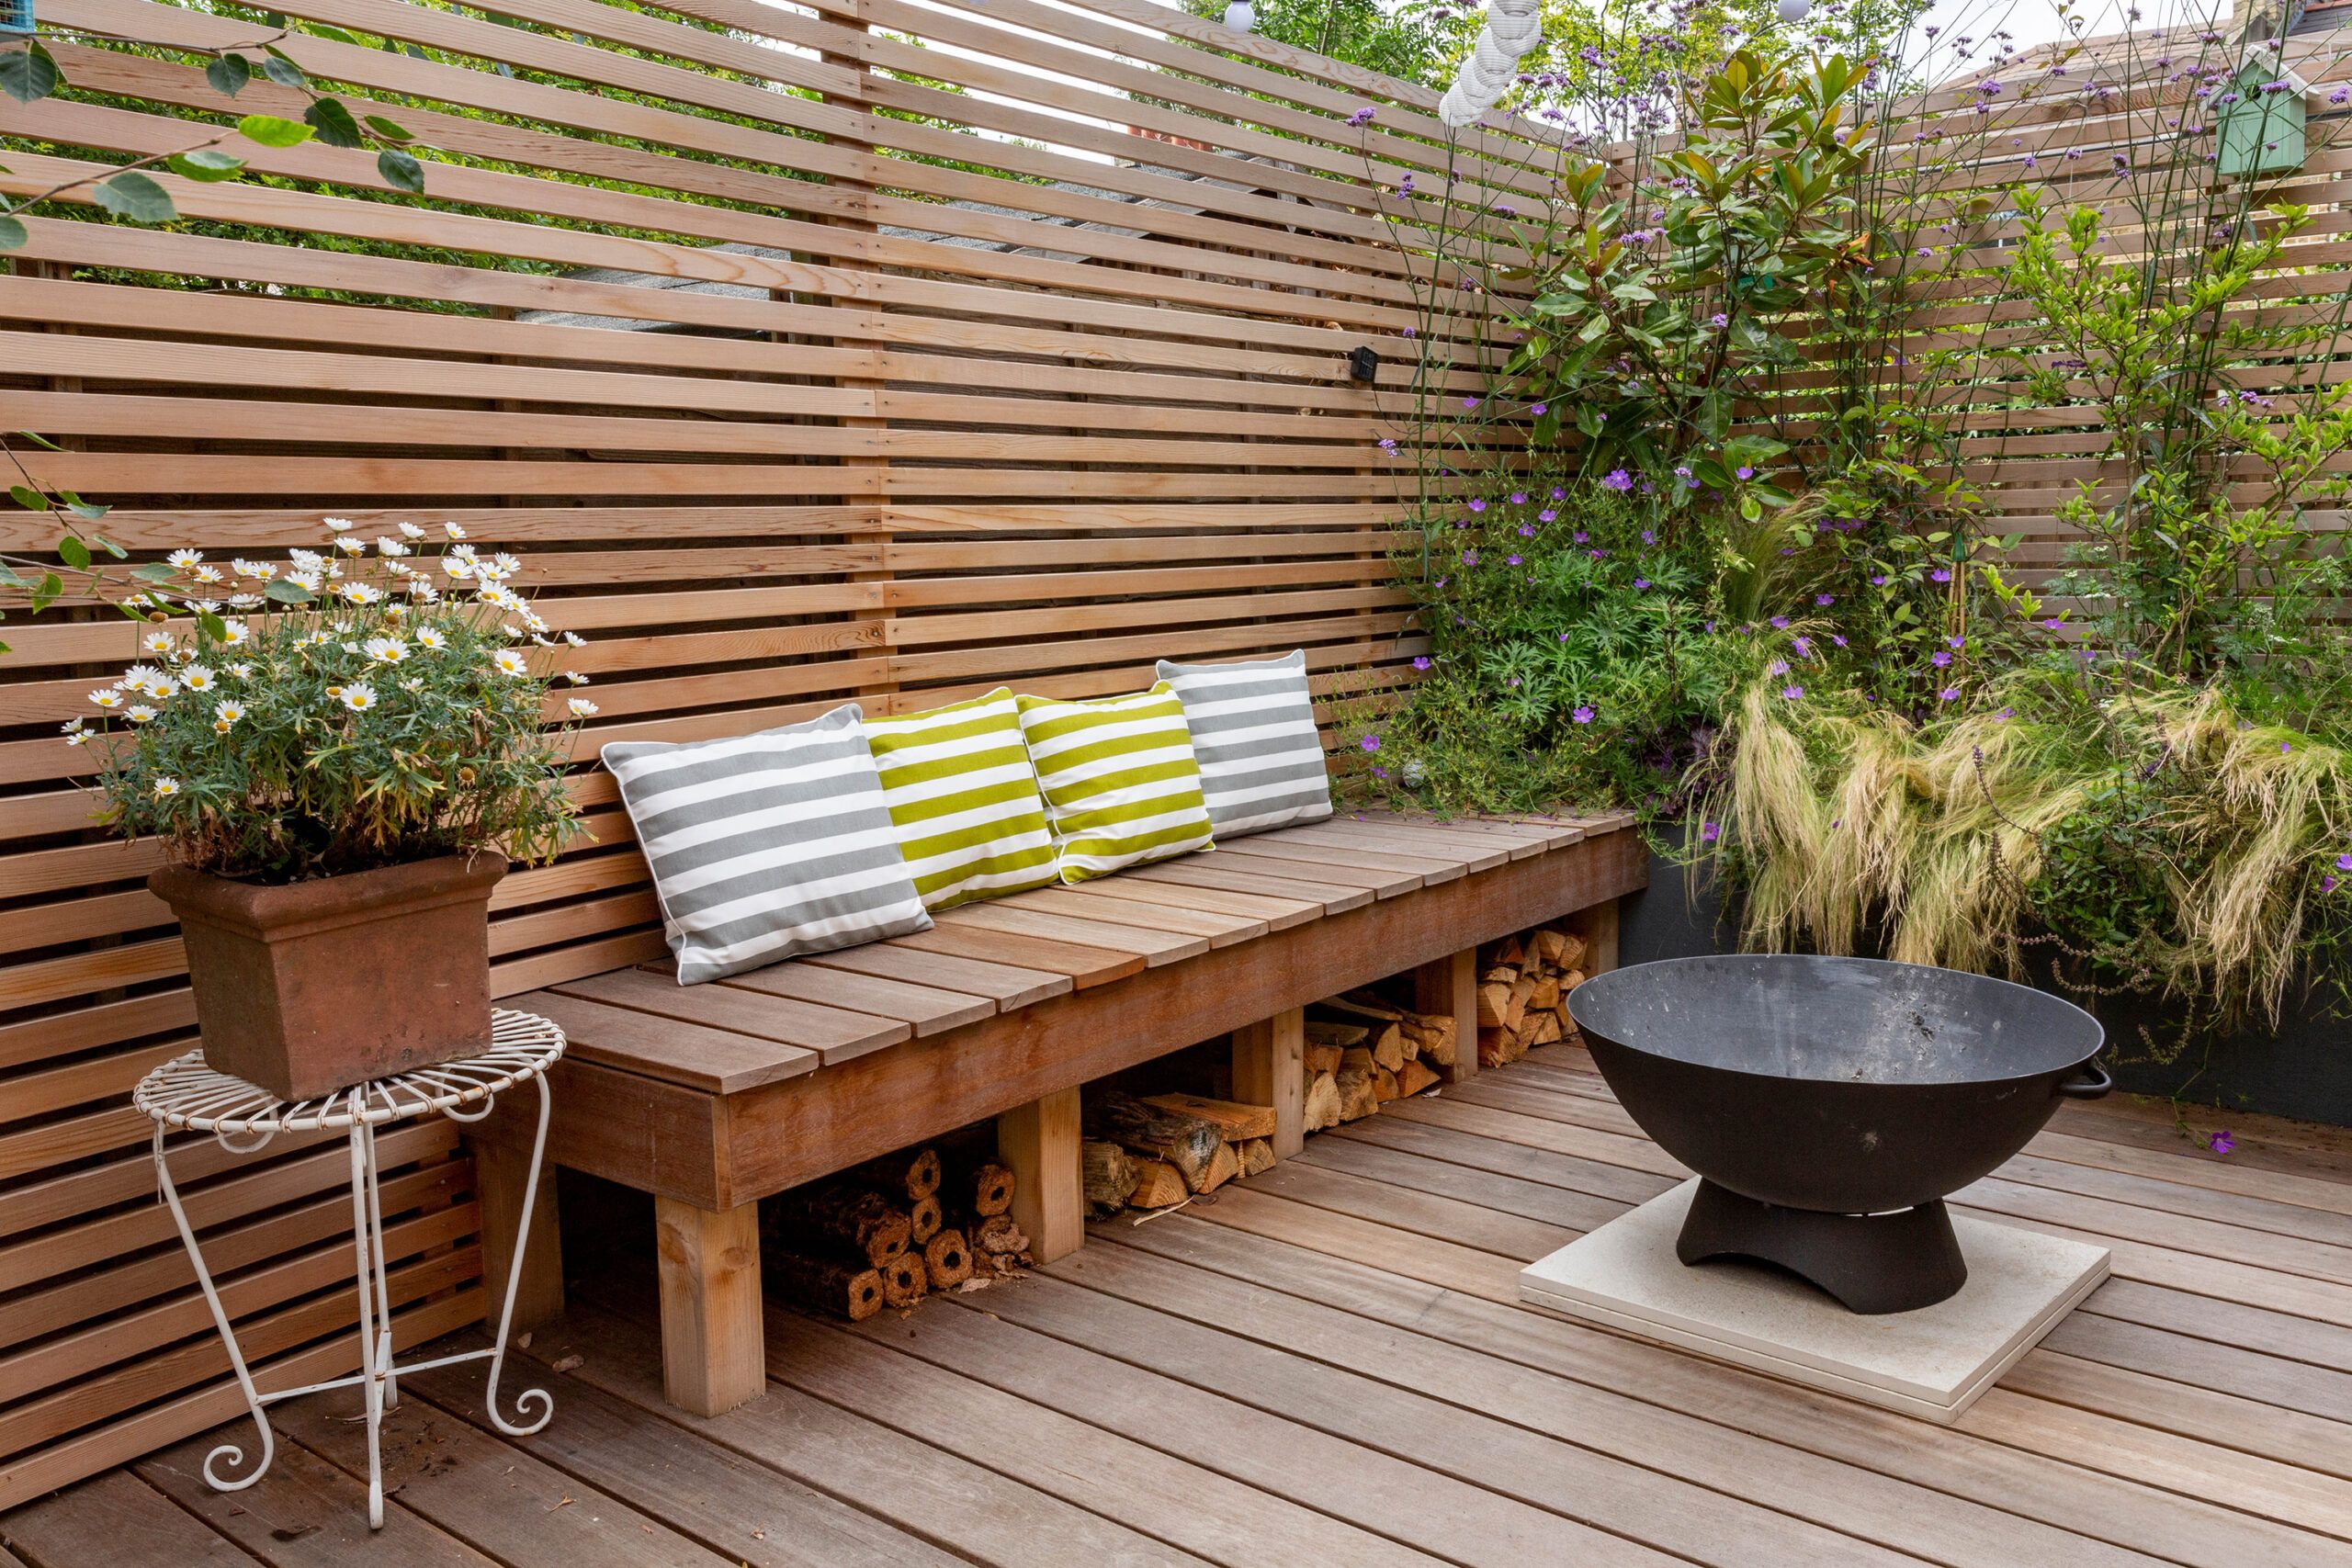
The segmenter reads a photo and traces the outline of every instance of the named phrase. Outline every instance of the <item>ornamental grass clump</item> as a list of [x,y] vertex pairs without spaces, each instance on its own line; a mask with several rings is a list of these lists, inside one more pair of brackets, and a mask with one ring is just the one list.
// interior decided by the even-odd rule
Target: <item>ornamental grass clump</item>
[[1997,679],[1973,702],[1924,721],[1870,703],[1784,699],[1768,679],[1750,687],[1726,723],[1702,812],[1702,852],[1739,880],[1744,942],[1756,949],[1879,953],[1894,960],[2059,981],[2092,995],[2123,987],[2185,997],[2225,1019],[2256,1013],[2273,1021],[2299,982],[2343,982],[2352,914],[2339,890],[2352,876],[2352,751],[2301,731],[2241,718],[2221,691],[2167,682],[2143,668],[2133,680],[2090,683],[2041,667]]
[[238,559],[215,567],[193,550],[171,558],[181,583],[221,598],[187,600],[193,624],[153,626],[142,635],[143,660],[88,696],[96,716],[68,722],[68,741],[97,754],[106,819],[128,836],[161,838],[175,859],[197,870],[271,885],[362,871],[456,852],[487,852],[528,862],[549,860],[577,829],[562,774],[571,750],[569,728],[595,711],[590,701],[553,691],[586,681],[558,670],[560,651],[581,639],[553,631],[514,587],[520,561],[466,543],[455,524],[437,537],[411,523],[370,541],[346,521],[329,518],[322,549],[292,549],[284,562]]

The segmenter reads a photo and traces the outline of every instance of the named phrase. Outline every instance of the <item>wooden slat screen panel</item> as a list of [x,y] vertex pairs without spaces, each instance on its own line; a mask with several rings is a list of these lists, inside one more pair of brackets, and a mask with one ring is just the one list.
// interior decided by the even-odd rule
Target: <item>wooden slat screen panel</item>
[[[2047,344],[2048,330],[2003,282],[2020,229],[2013,197],[2022,187],[2036,190],[2054,223],[2078,204],[2103,211],[2103,249],[2113,265],[2140,264],[2177,228],[2135,215],[2130,193],[2174,182],[2162,207],[2185,214],[2212,192],[2226,209],[2240,183],[2221,179],[2205,162],[2219,138],[2183,135],[2182,127],[2211,123],[2214,105],[2193,96],[2195,72],[2234,63],[2230,44],[2203,42],[2195,25],[2140,36],[2043,47],[1901,106],[1885,158],[1950,164],[1954,144],[1969,153],[1878,215],[1879,237],[1899,249],[1925,243],[1938,254],[1907,262],[1911,309],[1888,344],[1882,394],[1919,399],[1920,365],[1933,350],[1964,350],[1972,366],[1936,395],[1949,401],[1952,453],[1985,502],[1985,530],[2024,536],[2004,560],[2016,581],[2037,587],[2055,574],[2077,536],[2057,513],[2086,480],[2101,505],[2119,498],[2125,481],[2087,378],[2069,380],[2066,402],[2050,405],[1997,355],[2004,347]],[[2352,33],[2328,32],[2287,40],[2281,63],[2309,85],[2311,151],[2301,169],[2255,181],[2249,210],[2281,202],[2310,207],[2312,220],[2235,308],[2245,321],[2352,324],[2343,306],[2352,255],[2352,115],[2325,102],[2329,91],[2352,80]],[[2341,382],[2352,365],[2324,339],[2228,378],[2293,409],[2297,389]],[[1784,377],[1760,407],[1787,439],[1805,443],[1833,373],[1821,369]],[[2346,514],[2325,502],[2305,515],[2313,529],[2340,532]],[[2249,502],[2269,494],[2251,471],[2237,496]],[[2004,84],[1990,99],[1975,91],[1982,78]],[[2119,152],[2133,160],[2129,180],[2113,164]],[[1966,210],[1978,197],[1992,198],[1982,212]]]
[[[317,544],[321,516],[462,523],[475,540],[523,552],[549,619],[593,639],[575,660],[602,707],[572,782],[592,831],[556,864],[509,877],[492,916],[497,983],[510,995],[650,956],[661,948],[650,891],[594,747],[616,738],[715,736],[800,718],[848,699],[899,712],[1011,683],[1058,695],[1114,692],[1148,680],[1152,659],[1306,650],[1326,691],[1384,680],[1422,647],[1387,576],[1412,464],[1377,443],[1413,440],[1408,391],[1420,344],[1450,339],[1451,382],[1475,387],[1478,325],[1408,242],[1487,203],[1541,198],[1549,155],[1510,126],[1447,146],[1429,93],[1170,12],[1146,0],[684,2],[658,13],[586,0],[503,0],[495,14],[381,0],[303,0],[286,50],[358,112],[390,115],[438,149],[421,199],[385,187],[368,152],[239,147],[269,183],[171,184],[184,220],[161,230],[44,216],[0,287],[0,428],[39,430],[68,450],[26,454],[40,479],[115,504],[106,534],[141,553],[194,544],[219,558]],[[231,1414],[191,1281],[155,1206],[130,1085],[194,1039],[179,942],[142,880],[157,854],[99,834],[56,726],[132,656],[129,624],[90,608],[6,629],[17,650],[0,664],[0,1506]],[[257,24],[148,0],[43,0],[73,94],[28,107],[0,99],[9,191],[189,142],[191,115],[300,114],[302,99],[259,78],[230,105],[184,54],[256,40]],[[233,1304],[260,1339],[317,1373],[338,1356],[333,1151],[231,1162],[190,1145],[186,1185],[234,1270]],[[469,1168],[446,1136],[419,1131],[388,1162],[418,1334],[478,1311]],[[46,548],[42,529],[0,517],[6,548]],[[1348,353],[1380,355],[1376,387],[1350,378]],[[384,40],[381,49],[300,31],[308,22]],[[170,46],[133,53],[99,34]]]

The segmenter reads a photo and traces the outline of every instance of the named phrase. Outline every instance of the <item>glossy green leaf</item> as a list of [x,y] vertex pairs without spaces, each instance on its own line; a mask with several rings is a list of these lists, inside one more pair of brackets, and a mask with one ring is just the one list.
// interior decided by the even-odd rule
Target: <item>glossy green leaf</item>
[[242,55],[228,53],[217,58],[207,66],[206,74],[208,82],[223,96],[233,98],[251,80],[252,72],[250,64]]
[[256,114],[246,116],[238,122],[237,130],[243,136],[264,146],[281,149],[294,146],[311,139],[315,133],[311,127],[301,122],[273,116]]

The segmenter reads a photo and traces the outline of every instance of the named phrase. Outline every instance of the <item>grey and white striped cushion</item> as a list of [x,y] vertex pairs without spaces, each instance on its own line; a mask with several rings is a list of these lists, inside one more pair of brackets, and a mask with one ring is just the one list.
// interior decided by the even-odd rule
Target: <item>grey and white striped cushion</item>
[[1331,815],[1327,768],[1306,682],[1303,649],[1275,659],[1235,663],[1185,664],[1159,660],[1156,674],[1177,692],[1199,763],[1211,828],[1218,840]]
[[695,743],[615,742],[602,748],[602,761],[614,774],[650,865],[681,985],[718,978],[807,953],[829,951],[931,927],[904,862],[854,705],[845,705],[814,720],[741,737]]

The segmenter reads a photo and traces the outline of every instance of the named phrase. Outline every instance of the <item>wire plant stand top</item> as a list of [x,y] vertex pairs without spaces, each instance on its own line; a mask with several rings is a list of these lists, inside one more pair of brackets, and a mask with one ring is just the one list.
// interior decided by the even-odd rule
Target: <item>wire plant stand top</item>
[[551,1020],[502,1008],[493,1011],[492,1043],[476,1055],[432,1065],[291,1102],[278,1100],[267,1090],[208,1066],[199,1049],[152,1069],[132,1092],[135,1107],[165,1127],[210,1133],[222,1141],[252,1137],[266,1142],[278,1134],[347,1130],[356,1125],[378,1126],[435,1112],[472,1122],[490,1113],[497,1095],[546,1072],[563,1053],[566,1037]]

